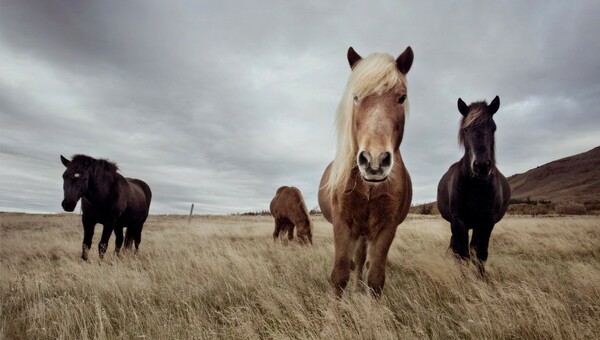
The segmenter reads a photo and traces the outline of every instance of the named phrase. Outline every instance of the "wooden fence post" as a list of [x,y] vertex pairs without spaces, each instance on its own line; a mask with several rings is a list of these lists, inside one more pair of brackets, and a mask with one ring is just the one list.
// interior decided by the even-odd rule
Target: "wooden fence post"
[[194,206],[193,202],[191,205],[190,213],[188,219],[188,225],[191,221],[193,212]]

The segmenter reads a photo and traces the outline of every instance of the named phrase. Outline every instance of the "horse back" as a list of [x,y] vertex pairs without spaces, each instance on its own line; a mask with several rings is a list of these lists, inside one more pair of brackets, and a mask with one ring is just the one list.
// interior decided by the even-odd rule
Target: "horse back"
[[270,207],[271,212],[274,218],[285,218],[295,223],[308,219],[308,213],[302,194],[298,188],[294,187],[283,186],[278,189],[275,196],[271,202]]

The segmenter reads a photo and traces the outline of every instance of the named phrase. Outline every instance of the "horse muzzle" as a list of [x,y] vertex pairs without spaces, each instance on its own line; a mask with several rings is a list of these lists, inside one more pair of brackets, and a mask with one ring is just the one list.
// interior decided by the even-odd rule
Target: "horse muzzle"
[[482,162],[474,161],[471,168],[472,172],[472,176],[475,178],[482,179],[486,179],[490,177],[492,173],[492,170],[491,161],[487,160],[489,161]]
[[357,160],[358,167],[362,178],[367,182],[374,183],[384,182],[388,177],[392,168],[393,162],[391,153],[386,151],[374,157],[367,151],[362,151],[358,153]]
[[65,200],[63,200],[61,204],[63,209],[68,212],[73,212],[75,209],[77,202],[68,202]]

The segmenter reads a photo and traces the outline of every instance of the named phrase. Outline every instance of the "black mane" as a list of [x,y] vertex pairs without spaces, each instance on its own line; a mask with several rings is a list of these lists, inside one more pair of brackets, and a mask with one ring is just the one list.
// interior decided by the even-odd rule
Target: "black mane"
[[72,157],[72,162],[81,166],[89,170],[94,173],[101,172],[107,172],[116,174],[119,169],[116,163],[110,161],[105,159],[96,159],[92,157],[85,155],[81,154],[77,154]]

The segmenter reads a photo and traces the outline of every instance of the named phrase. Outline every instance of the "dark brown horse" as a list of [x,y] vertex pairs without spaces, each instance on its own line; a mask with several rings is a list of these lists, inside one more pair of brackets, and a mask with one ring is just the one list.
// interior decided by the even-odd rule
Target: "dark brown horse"
[[129,250],[135,241],[136,253],[139,247],[143,225],[148,215],[152,193],[149,187],[145,182],[138,179],[126,178],[117,172],[117,165],[106,160],[93,158],[85,155],[75,155],[71,161],[61,155],[60,158],[63,165],[67,168],[63,174],[64,186],[64,199],[61,204],[65,211],[73,211],[79,199],[82,199],[82,218],[84,233],[81,259],[87,260],[92,241],[94,230],[97,223],[103,224],[104,227],[99,245],[99,255],[102,260],[107,249],[109,239],[114,229],[116,239],[114,251],[118,254],[123,243],[123,228],[127,227],[125,242],[125,248]]
[[277,240],[282,232],[286,232],[289,240],[293,240],[293,235],[294,227],[296,227],[298,237],[301,243],[312,243],[312,223],[302,195],[299,189],[295,187],[283,186],[277,189],[275,196],[270,203],[270,210],[275,220],[275,229],[273,235],[274,240]]
[[374,296],[380,296],[384,286],[387,255],[398,226],[407,216],[412,197],[412,184],[402,159],[399,148],[403,136],[405,120],[408,108],[406,76],[413,62],[413,50],[409,47],[396,59],[386,54],[373,54],[363,59],[350,47],[347,56],[352,72],[337,111],[337,151],[334,161],[328,165],[321,180],[319,192],[319,204],[325,218],[333,224],[335,255],[331,281],[335,295],[341,296],[349,280],[351,268],[355,270],[357,287],[361,285],[363,266],[367,260],[367,284]]
[[[459,97],[458,102],[458,111],[462,114],[461,127],[459,131],[459,142],[464,148],[464,156],[457,162],[452,165],[439,181],[437,200],[438,208],[443,218],[450,222],[452,234],[450,247],[459,259],[466,260],[473,256],[477,257],[475,261],[481,275],[484,275],[484,266],[488,256],[488,246],[492,230],[495,224],[502,219],[508,207],[511,193],[508,182],[496,166],[495,157],[495,144],[494,133],[497,128],[492,116],[498,111],[500,102],[498,95],[488,106],[485,101],[472,103],[468,106]],[[469,252],[468,229],[473,229]]]

